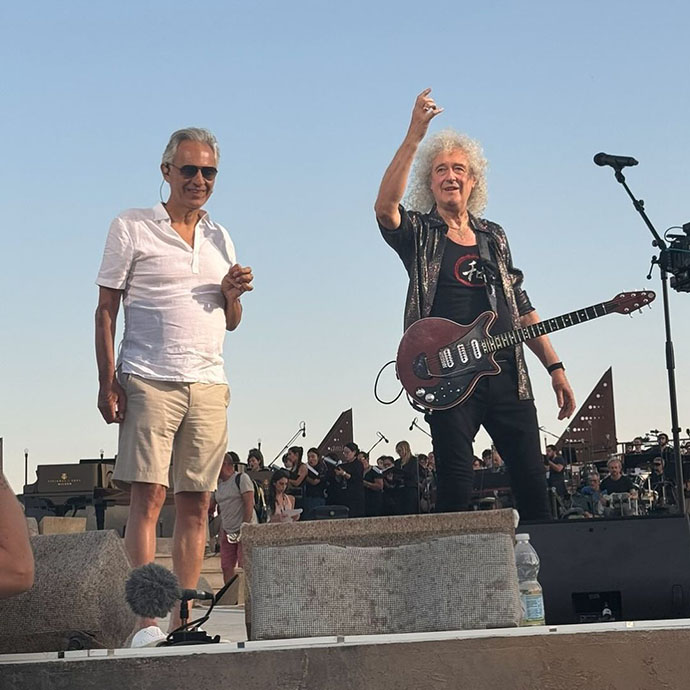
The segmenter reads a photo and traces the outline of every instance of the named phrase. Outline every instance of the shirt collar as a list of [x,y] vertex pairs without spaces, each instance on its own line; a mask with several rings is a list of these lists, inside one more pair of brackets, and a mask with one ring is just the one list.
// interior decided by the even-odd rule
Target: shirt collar
[[[170,221],[170,217],[163,203],[164,202],[159,202],[152,208],[153,216],[153,221]],[[206,223],[210,222],[210,218],[208,212],[202,209],[202,217],[200,218],[199,223]]]
[[[436,203],[434,204],[429,213],[429,223],[430,227],[442,227],[447,229],[447,226],[445,222],[438,212]],[[477,218],[468,212],[470,226],[472,230],[481,232],[488,233],[488,229],[481,220]]]

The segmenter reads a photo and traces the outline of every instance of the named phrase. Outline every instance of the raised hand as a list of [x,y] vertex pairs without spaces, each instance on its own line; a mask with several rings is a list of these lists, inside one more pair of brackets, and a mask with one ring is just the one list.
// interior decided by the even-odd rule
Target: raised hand
[[427,88],[417,96],[413,109],[409,132],[421,141],[426,134],[430,121],[435,117],[445,110],[437,106],[433,98],[430,96],[431,88]]

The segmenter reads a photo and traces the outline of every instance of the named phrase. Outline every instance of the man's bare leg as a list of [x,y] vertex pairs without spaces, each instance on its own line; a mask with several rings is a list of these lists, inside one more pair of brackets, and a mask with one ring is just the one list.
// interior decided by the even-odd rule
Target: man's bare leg
[[[155,558],[156,544],[156,526],[166,495],[166,487],[157,484],[138,482],[131,483],[130,506],[124,541],[126,550],[133,567],[137,567],[153,562]],[[157,624],[156,618],[148,618],[138,617],[135,626],[135,632],[143,628]]]
[[[210,499],[210,492],[180,492],[175,494],[176,518],[173,539],[173,569],[178,578],[181,588],[196,589],[202,566],[206,542],[206,529]],[[176,606],[171,613],[170,622],[170,631],[180,625],[179,608]]]

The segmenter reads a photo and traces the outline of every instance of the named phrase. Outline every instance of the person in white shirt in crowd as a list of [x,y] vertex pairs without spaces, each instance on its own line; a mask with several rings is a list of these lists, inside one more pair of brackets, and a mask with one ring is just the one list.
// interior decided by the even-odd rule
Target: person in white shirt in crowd
[[[205,546],[207,511],[227,446],[227,409],[229,394],[222,353],[225,330],[236,330],[242,316],[241,295],[252,289],[252,270],[237,263],[234,246],[226,230],[202,208],[213,192],[220,155],[216,138],[205,129],[189,128],[174,132],[163,154],[160,170],[171,191],[167,201],[146,209],[131,209],[120,214],[111,224],[97,281],[100,289],[96,318],[96,351],[99,379],[98,407],[106,422],[119,424],[119,447],[113,482],[132,491],[124,546],[134,567],[154,561],[157,519],[165,499],[171,455],[176,513],[172,565],[182,588],[196,588]],[[117,317],[121,301],[124,306],[124,336],[116,359],[114,342]],[[152,619],[140,619],[136,626],[155,635],[162,634]],[[178,625],[178,613],[171,618],[171,627]]]
[[221,566],[225,584],[234,576],[236,566],[242,566],[241,557],[240,530],[243,523],[258,523],[254,508],[254,486],[252,481],[246,473],[238,473],[236,465],[239,464],[239,458],[234,452],[229,452],[225,455],[218,478],[218,486],[213,495],[213,501],[218,507],[222,525],[219,535]]

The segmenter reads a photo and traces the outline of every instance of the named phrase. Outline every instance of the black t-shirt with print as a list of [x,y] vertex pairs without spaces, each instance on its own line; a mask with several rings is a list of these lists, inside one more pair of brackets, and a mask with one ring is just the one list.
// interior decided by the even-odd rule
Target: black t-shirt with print
[[[487,289],[483,264],[476,245],[468,246],[457,244],[448,238],[444,252],[435,296],[431,316],[444,318],[466,325],[471,323],[480,313],[491,310]],[[501,284],[496,282],[497,298],[497,318],[490,330],[491,334],[497,334],[512,330],[513,325]],[[513,347],[496,352],[498,359],[514,359]]]

